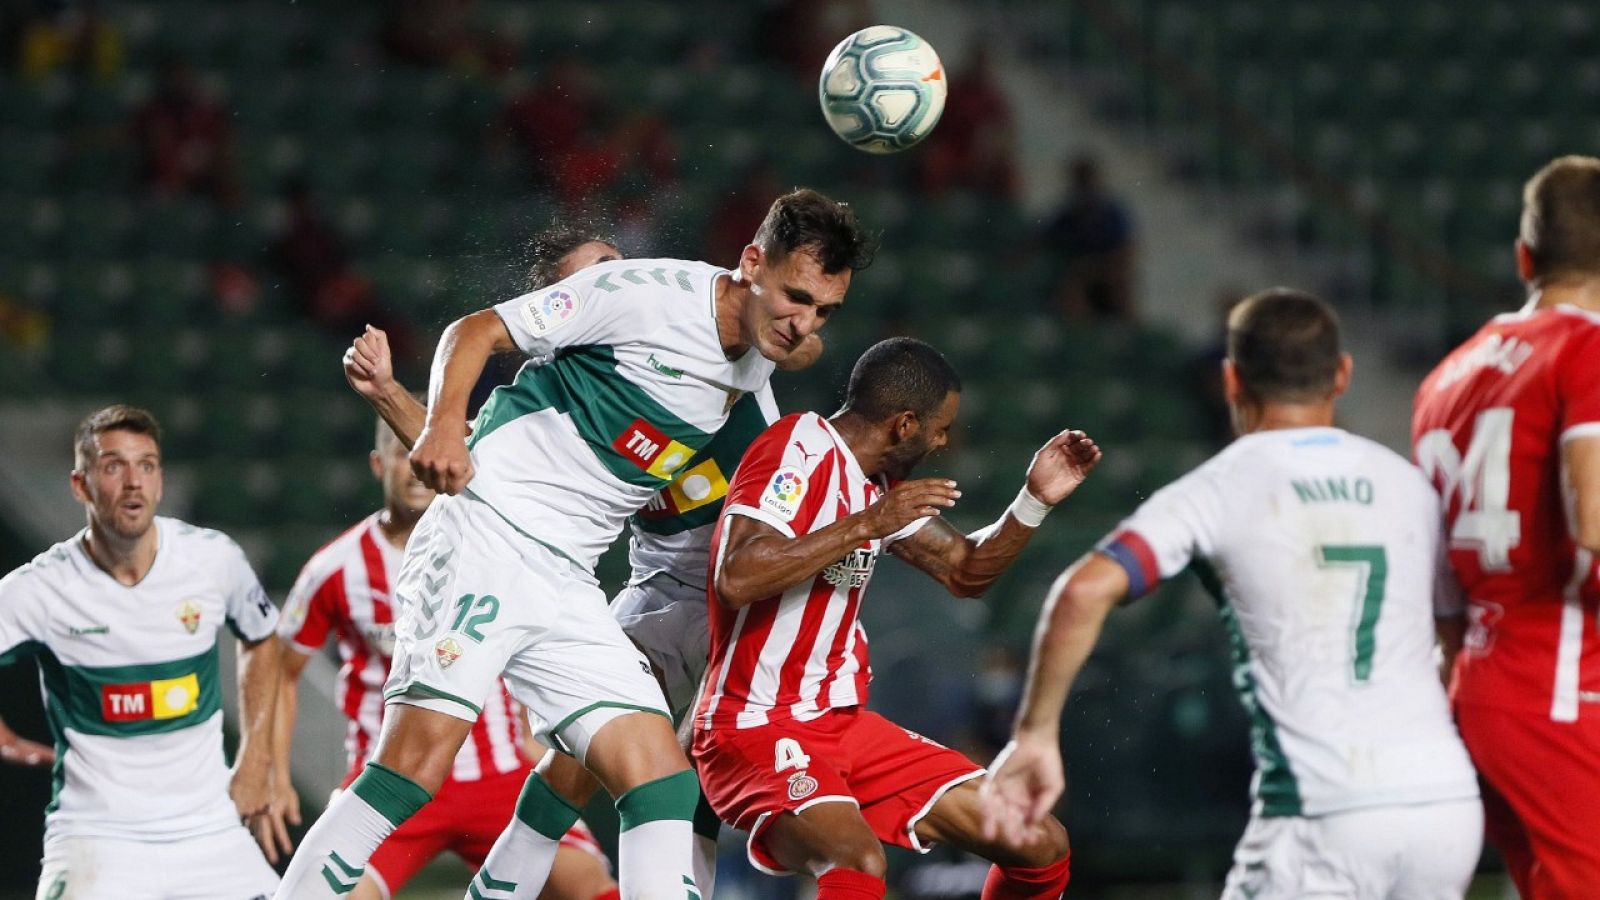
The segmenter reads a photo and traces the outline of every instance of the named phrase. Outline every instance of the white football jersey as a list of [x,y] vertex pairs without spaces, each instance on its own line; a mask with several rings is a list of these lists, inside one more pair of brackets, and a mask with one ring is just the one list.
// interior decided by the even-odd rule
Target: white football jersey
[[120,584],[88,557],[81,532],[0,579],[0,663],[31,655],[38,661],[46,710],[57,750],[53,796],[46,813],[46,835],[92,836],[139,840],[174,840],[238,827],[239,817],[227,791],[229,776],[223,752],[218,652],[219,633],[225,624],[239,637],[253,641],[272,636],[278,615],[237,544],[222,533],[158,516],[159,550],[145,579],[131,587]]
[[1218,600],[1236,661],[1234,683],[1251,718],[1257,770],[1252,788],[1258,815],[1315,815],[1373,805],[1418,803],[1477,796],[1476,777],[1452,721],[1434,660],[1434,585],[1441,558],[1441,519],[1437,495],[1410,462],[1372,441],[1330,427],[1274,430],[1243,436],[1199,468],[1152,496],[1098,548],[1128,571],[1132,597],[1192,566]]
[[470,444],[476,473],[468,489],[519,530],[590,570],[627,519],[669,483],[724,423],[737,399],[766,385],[775,365],[752,349],[733,362],[724,356],[715,316],[715,287],[726,271],[704,263],[663,259],[614,261],[589,267],[561,282],[495,306],[518,347],[532,358],[511,384],[496,389],[478,416]]

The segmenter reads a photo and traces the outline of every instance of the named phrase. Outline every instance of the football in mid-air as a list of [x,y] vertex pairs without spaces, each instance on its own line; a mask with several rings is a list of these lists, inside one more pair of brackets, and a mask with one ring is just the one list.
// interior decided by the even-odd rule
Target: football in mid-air
[[934,49],[918,35],[896,26],[875,25],[849,35],[833,49],[823,66],[819,82],[819,95],[823,113],[831,129],[849,144],[873,154],[888,154],[909,148],[930,134],[943,110],[948,90],[944,69]]

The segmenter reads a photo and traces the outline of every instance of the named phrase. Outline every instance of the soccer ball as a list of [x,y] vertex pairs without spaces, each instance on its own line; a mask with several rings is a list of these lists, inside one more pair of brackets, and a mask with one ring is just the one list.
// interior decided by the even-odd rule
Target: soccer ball
[[819,81],[819,97],[823,113],[831,129],[846,142],[869,153],[885,154],[907,149],[929,135],[946,105],[947,84],[943,68],[933,48],[915,33],[894,26],[876,25],[851,34],[834,48],[824,64]]

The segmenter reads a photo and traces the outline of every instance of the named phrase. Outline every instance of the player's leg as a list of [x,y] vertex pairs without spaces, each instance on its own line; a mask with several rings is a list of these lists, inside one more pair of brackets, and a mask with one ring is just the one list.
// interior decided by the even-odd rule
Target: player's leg
[[616,900],[620,895],[617,883],[611,876],[607,860],[592,835],[580,822],[561,840],[549,878],[539,895],[539,900]]
[[1470,886],[1482,849],[1484,826],[1483,806],[1476,798],[1402,807],[1392,819],[1405,830],[1388,848],[1397,863],[1398,876],[1389,887],[1387,895],[1418,900],[1460,900]]
[[1048,817],[1023,842],[1015,843],[1000,835],[992,839],[984,837],[983,816],[979,795],[982,778],[961,782],[945,791],[913,826],[918,841],[925,845],[948,844],[975,854],[993,863],[982,893],[983,900],[1013,900],[1058,898],[1064,891],[1070,878],[1070,849],[1066,829],[1054,816]]
[[847,798],[828,798],[795,812],[775,811],[752,836],[752,851],[756,840],[761,842],[761,849],[780,865],[778,871],[807,872],[817,876],[819,900],[877,900],[885,895],[886,860],[882,844],[855,804]]
[[418,811],[441,786],[506,662],[537,628],[542,610],[524,596],[549,590],[519,557],[521,538],[483,504],[462,497],[441,497],[430,506],[413,533],[396,586],[396,646],[384,694],[388,701],[378,748],[361,775],[332,803],[305,836],[284,877],[280,895],[286,898],[339,897],[359,880],[372,853],[387,836]]
[[[148,894],[126,887],[113,893],[113,897],[159,896],[167,900],[213,900],[220,897],[269,898],[278,886],[278,877],[268,864],[251,835],[242,827],[235,826],[222,831],[177,841],[152,844],[129,843],[141,851],[129,867],[124,865],[119,872],[108,873],[115,885],[130,880],[137,869],[155,870],[163,881],[162,890]],[[69,900],[77,895],[69,890],[61,900]]]
[[463,814],[471,810],[473,797],[463,796],[462,783],[452,783],[435,793],[434,799],[390,834],[371,855],[365,872],[349,900],[389,900],[409,882],[421,868],[450,848]]

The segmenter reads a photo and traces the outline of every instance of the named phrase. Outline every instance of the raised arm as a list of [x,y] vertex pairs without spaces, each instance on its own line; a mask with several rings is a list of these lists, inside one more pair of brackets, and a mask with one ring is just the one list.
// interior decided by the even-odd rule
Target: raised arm
[[411,456],[413,470],[420,481],[437,491],[453,495],[465,488],[474,473],[465,440],[467,406],[471,391],[492,353],[518,349],[499,314],[493,310],[482,310],[457,320],[445,330],[436,352],[431,371],[426,419]]
[[368,324],[364,333],[356,338],[343,356],[344,374],[351,388],[369,404],[390,427],[400,441],[408,450],[413,448],[425,422],[427,408],[394,378],[392,356],[386,333]]
[[905,482],[892,489],[867,509],[840,519],[826,527],[791,538],[770,525],[742,515],[727,514],[724,551],[715,576],[715,591],[720,602],[729,609],[738,609],[765,598],[772,597],[812,577],[866,541],[888,536],[924,516],[936,516],[961,496],[952,480],[933,478]]
[[1055,436],[1035,453],[1028,470],[1025,485],[1007,512],[996,523],[967,536],[942,520],[931,521],[908,538],[891,544],[890,552],[929,574],[956,596],[975,597],[985,592],[1013,562],[1034,533],[1047,512],[1073,492],[1100,459],[1101,452],[1092,439],[1081,431],[1067,430]]
[[1020,836],[1039,824],[1053,809],[1065,787],[1059,744],[1061,714],[1070,689],[1096,643],[1108,613],[1129,592],[1129,577],[1122,565],[1095,551],[1075,562],[1055,581],[1036,628],[1026,685],[1010,743],[995,760],[984,788],[986,831]]

